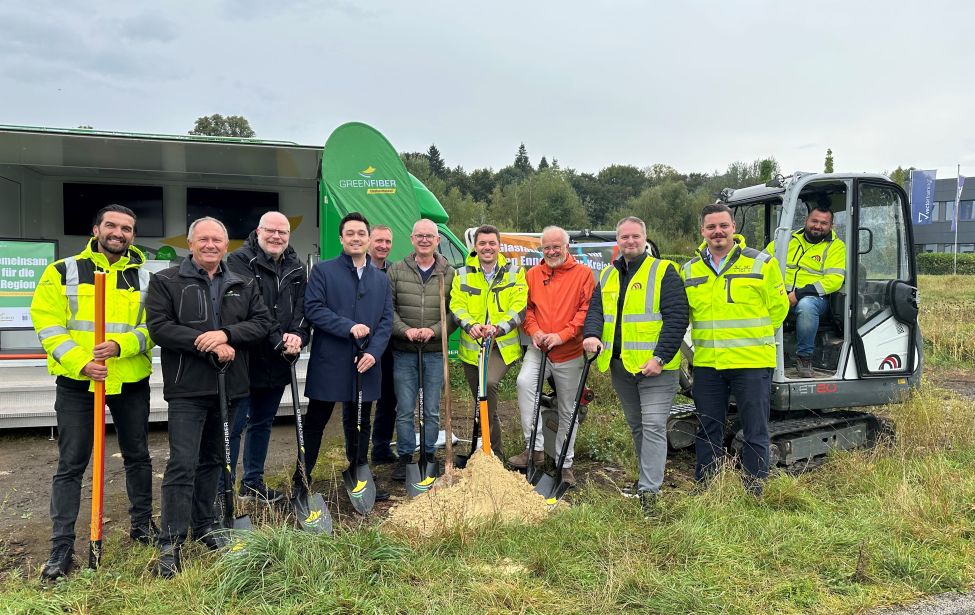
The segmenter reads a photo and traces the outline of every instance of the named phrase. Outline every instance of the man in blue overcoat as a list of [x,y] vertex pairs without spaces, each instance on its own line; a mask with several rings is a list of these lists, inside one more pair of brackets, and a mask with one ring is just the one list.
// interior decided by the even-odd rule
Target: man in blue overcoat
[[[347,457],[351,466],[366,464],[369,447],[371,403],[380,397],[382,373],[377,364],[390,339],[393,315],[391,294],[386,274],[368,263],[369,229],[367,220],[358,212],[351,212],[340,221],[339,230],[342,253],[334,259],[317,263],[311,270],[305,296],[305,317],[313,326],[311,353],[306,379],[305,396],[310,399],[305,421],[305,452],[308,483],[320,449],[323,432],[336,402],[343,402],[343,422]],[[356,371],[362,388],[362,430],[357,430]],[[295,490],[305,489],[297,467],[293,478]],[[387,499],[389,494],[377,488],[377,500]]]

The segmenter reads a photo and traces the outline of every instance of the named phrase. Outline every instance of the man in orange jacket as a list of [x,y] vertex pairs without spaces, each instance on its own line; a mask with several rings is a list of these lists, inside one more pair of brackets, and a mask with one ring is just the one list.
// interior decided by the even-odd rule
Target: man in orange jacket
[[[582,345],[582,331],[595,283],[593,272],[586,266],[577,262],[569,252],[569,236],[563,228],[550,226],[543,230],[541,241],[543,261],[529,270],[526,276],[528,288],[528,301],[523,331],[532,339],[517,379],[519,404],[526,447],[523,453],[508,459],[509,464],[516,468],[526,468],[531,454],[539,466],[544,460],[544,441],[540,421],[538,427],[534,452],[528,449],[534,417],[535,392],[544,351],[549,351],[545,377],[553,377],[557,392],[559,423],[555,446],[555,451],[561,451],[571,421],[575,403],[574,397],[583,370]],[[576,480],[571,469],[573,457],[574,435],[570,442],[562,472],[562,479],[568,486],[575,486]]]

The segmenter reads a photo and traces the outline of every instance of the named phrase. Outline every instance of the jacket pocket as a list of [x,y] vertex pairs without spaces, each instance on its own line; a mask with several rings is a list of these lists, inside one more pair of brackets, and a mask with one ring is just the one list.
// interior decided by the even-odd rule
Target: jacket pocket
[[752,274],[733,274],[726,276],[727,302],[744,305],[762,305],[764,302],[764,281],[760,273]]
[[182,288],[178,309],[178,319],[181,324],[199,324],[208,322],[208,299],[203,288],[195,283]]

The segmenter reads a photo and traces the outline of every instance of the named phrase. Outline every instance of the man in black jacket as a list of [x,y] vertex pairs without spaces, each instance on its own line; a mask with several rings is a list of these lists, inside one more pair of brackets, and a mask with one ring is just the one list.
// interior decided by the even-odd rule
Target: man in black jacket
[[240,436],[244,432],[243,467],[244,472],[239,492],[241,497],[270,502],[281,500],[283,494],[266,486],[263,477],[272,424],[286,386],[290,384],[290,364],[281,354],[296,355],[308,341],[309,328],[304,319],[304,294],[307,280],[304,267],[294,249],[289,245],[290,223],[287,217],[279,212],[271,211],[262,215],[257,229],[251,233],[243,246],[231,253],[226,262],[230,271],[248,279],[254,280],[273,321],[269,337],[249,349],[250,396],[242,399],[235,411],[230,440],[232,476],[236,477],[236,466],[240,444]]
[[613,384],[632,435],[639,469],[638,479],[633,487],[624,491],[625,496],[639,497],[645,516],[651,516],[663,481],[667,452],[666,426],[671,406],[679,385],[680,345],[688,324],[688,302],[683,283],[673,262],[656,259],[647,252],[646,224],[637,217],[625,217],[618,222],[616,229],[620,257],[603,269],[589,305],[583,332],[583,347],[587,352],[603,351],[596,363],[600,370],[610,369]]
[[163,270],[151,278],[147,300],[147,323],[152,337],[160,348],[164,382],[164,397],[168,403],[168,425],[170,453],[162,484],[160,555],[155,571],[158,576],[172,577],[181,569],[180,550],[191,526],[196,539],[212,550],[224,546],[220,536],[212,533],[213,505],[224,452],[216,371],[210,361],[211,353],[221,362],[231,362],[226,378],[229,398],[237,401],[249,394],[247,349],[263,341],[271,330],[272,322],[262,301],[255,281],[229,272],[223,262],[229,238],[223,224],[212,218],[200,218],[190,225],[187,238],[191,255],[181,265]]

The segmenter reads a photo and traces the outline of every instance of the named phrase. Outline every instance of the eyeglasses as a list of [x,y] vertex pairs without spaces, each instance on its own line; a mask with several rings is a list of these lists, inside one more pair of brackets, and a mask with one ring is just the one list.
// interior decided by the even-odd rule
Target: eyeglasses
[[431,241],[435,239],[438,235],[428,234],[413,234],[412,237],[420,241]]
[[272,229],[265,227],[260,227],[264,232],[272,236],[277,235],[283,237],[288,237],[290,234],[290,230]]
[[542,252],[552,252],[557,253],[562,251],[563,247],[562,245],[553,245],[549,246],[542,246]]

